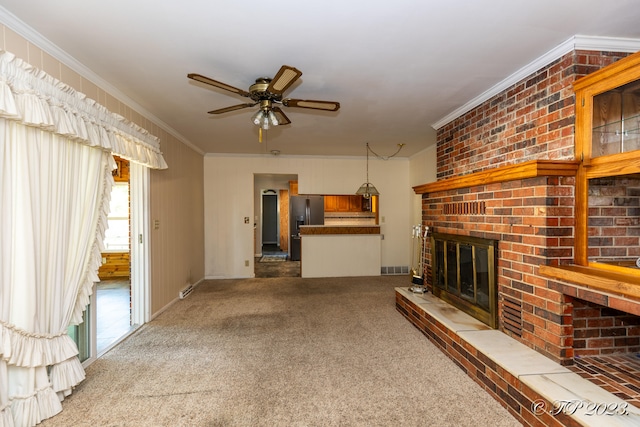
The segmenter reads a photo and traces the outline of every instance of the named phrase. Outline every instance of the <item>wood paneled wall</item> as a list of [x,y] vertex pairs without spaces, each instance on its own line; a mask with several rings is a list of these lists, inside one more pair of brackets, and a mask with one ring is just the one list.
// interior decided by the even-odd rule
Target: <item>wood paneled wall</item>
[[130,275],[130,256],[128,252],[119,252],[115,253],[102,253],[103,263],[99,270],[98,275],[101,280],[112,278],[124,278],[129,279]]

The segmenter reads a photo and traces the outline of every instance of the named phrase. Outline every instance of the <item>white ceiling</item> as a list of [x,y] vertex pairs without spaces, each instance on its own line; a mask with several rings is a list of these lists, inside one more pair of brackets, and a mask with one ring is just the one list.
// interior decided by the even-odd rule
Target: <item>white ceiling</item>
[[[206,153],[267,153],[277,148],[282,154],[364,156],[366,142],[380,155],[392,154],[400,143],[407,144],[399,156],[410,156],[435,143],[433,125],[576,35],[640,39],[640,5],[638,0],[393,0],[326,0],[322,2],[233,0],[113,0],[103,1],[71,0],[0,0],[0,17],[10,26],[21,21],[27,25],[15,31],[42,36],[110,85],[181,138]],[[246,102],[246,98],[188,80],[187,73],[198,73],[245,90],[260,76],[272,77],[283,63],[303,71],[300,81],[287,92],[287,97],[336,101],[342,104],[338,113],[282,107],[293,124],[269,130],[266,143],[258,143],[258,129],[248,120],[257,107],[215,116],[207,115],[207,111]]]

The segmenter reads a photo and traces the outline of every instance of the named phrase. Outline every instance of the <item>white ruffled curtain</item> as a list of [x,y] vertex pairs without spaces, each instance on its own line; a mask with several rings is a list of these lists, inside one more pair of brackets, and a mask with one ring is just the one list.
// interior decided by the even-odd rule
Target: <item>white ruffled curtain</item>
[[80,323],[97,277],[108,210],[114,164],[112,153],[153,168],[166,168],[156,138],[53,78],[5,52],[0,53],[0,427],[33,426],[61,411],[61,402],[84,377],[76,344],[66,333],[68,326]]

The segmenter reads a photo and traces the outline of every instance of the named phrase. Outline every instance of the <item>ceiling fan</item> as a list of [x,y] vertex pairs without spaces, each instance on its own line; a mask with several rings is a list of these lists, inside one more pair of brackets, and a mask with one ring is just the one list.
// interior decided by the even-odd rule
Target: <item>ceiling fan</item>
[[199,74],[191,73],[187,75],[188,78],[225,90],[229,91],[252,100],[253,101],[210,111],[209,114],[221,114],[259,105],[259,109],[251,118],[252,122],[259,127],[259,139],[262,143],[262,131],[267,130],[272,126],[291,124],[291,122],[279,106],[331,111],[337,111],[340,107],[339,102],[283,98],[284,92],[294,84],[303,73],[296,68],[283,64],[273,79],[266,77],[260,77],[250,86],[248,91],[243,90],[215,80]]

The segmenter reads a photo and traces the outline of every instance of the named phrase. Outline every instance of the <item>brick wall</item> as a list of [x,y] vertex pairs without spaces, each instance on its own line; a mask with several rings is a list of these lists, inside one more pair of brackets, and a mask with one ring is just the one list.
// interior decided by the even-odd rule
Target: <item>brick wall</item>
[[640,255],[640,179],[631,179],[627,177],[615,177],[609,178],[591,179],[589,185],[589,211],[588,215],[589,223],[589,258],[603,260],[610,258],[620,259],[627,258],[634,262]]
[[441,128],[437,132],[437,179],[466,174],[533,159],[572,159],[574,155],[574,128],[575,102],[572,84],[576,79],[606,66],[627,55],[623,53],[577,51],[568,54],[557,60]]
[[[468,235],[483,238],[499,240],[498,282],[500,330],[562,364],[572,364],[574,340],[572,312],[574,298],[563,292],[565,285],[550,281],[538,274],[539,265],[570,263],[573,258],[574,192],[575,180],[571,177],[539,177],[427,194],[423,195],[423,224],[437,232]],[[574,159],[574,93],[571,84],[578,78],[628,55],[621,53],[576,51],[566,55],[439,129],[437,133],[437,178],[442,179],[487,170],[535,159]],[[425,271],[431,271],[431,252],[426,250]],[[470,212],[464,210],[465,204],[473,206],[481,203],[482,209]],[[520,317],[513,314],[520,309]]]
[[610,308],[586,301],[575,299],[573,303],[574,356],[589,356],[604,355],[623,352],[628,353],[640,351],[640,317],[632,315]]
[[[573,190],[574,178],[541,177],[479,186],[458,191],[445,191],[431,194],[423,200],[423,220],[433,231],[498,240],[498,258],[497,279],[499,298],[499,328],[509,335],[523,342],[542,353],[560,362],[572,358],[572,337],[570,327],[570,305],[562,293],[548,288],[545,280],[538,276],[538,266],[550,262],[558,264],[573,259],[572,229],[574,207]],[[471,202],[483,200],[484,209],[481,214],[453,214],[447,212],[446,205],[458,201]],[[504,322],[505,299],[509,302],[516,302],[521,309],[518,324],[511,327]],[[427,268],[431,268],[431,252],[429,248],[426,260]]]

